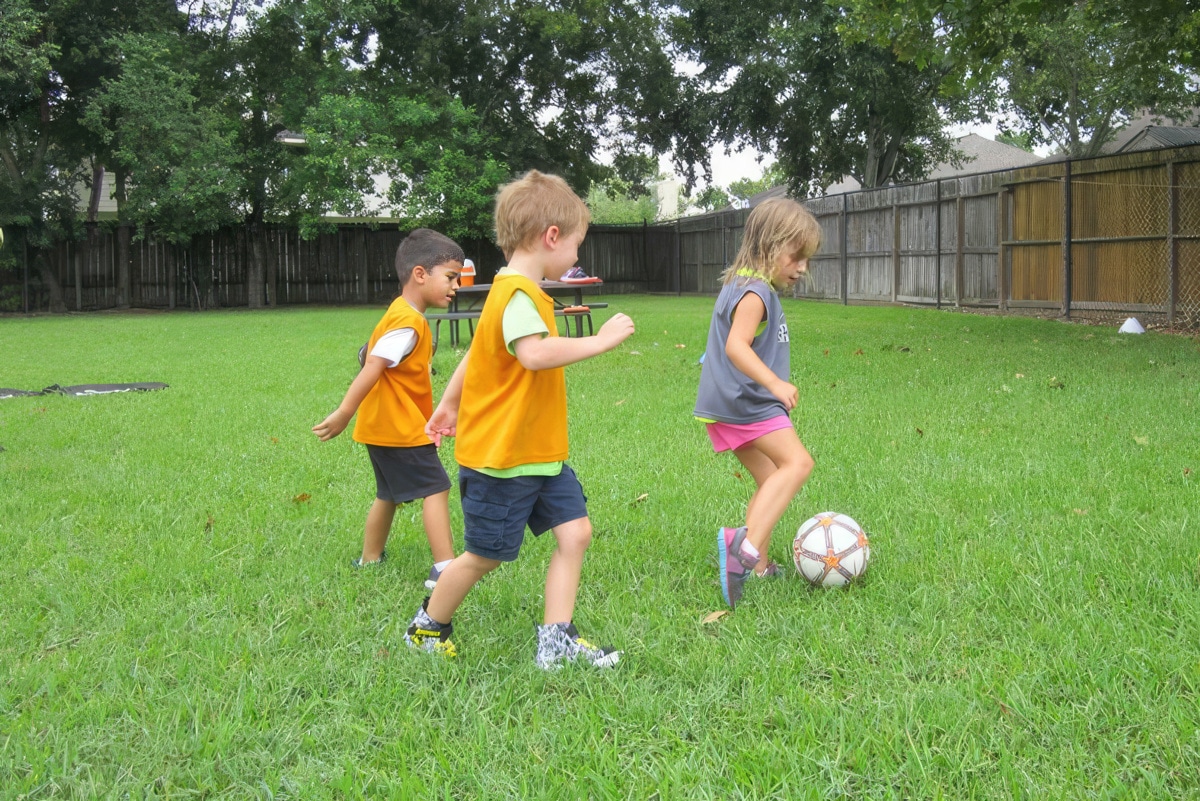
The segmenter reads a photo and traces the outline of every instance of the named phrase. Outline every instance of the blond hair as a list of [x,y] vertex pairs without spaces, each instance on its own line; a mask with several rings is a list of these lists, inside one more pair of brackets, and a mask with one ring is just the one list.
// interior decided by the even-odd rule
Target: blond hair
[[747,217],[742,242],[733,264],[722,273],[722,283],[731,283],[741,270],[759,273],[774,281],[779,268],[778,261],[780,254],[794,252],[793,248],[797,249],[799,258],[810,258],[820,245],[821,229],[813,215],[799,203],[789,198],[771,198],[757,205]]
[[586,231],[591,216],[586,205],[561,177],[530,170],[519,179],[501,187],[497,195],[495,210],[495,225],[496,241],[506,258],[510,258],[515,251],[532,247],[546,230],[552,226],[558,226],[561,236],[568,236],[581,230]]

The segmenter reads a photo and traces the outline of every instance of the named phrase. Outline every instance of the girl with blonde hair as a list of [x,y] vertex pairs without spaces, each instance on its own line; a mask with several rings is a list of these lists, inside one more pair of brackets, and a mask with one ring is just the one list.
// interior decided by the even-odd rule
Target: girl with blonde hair
[[715,452],[731,451],[754,478],[757,487],[750,500],[743,526],[718,528],[717,543],[720,582],[724,599],[732,608],[740,599],[748,576],[768,577],[782,575],[779,565],[769,559],[768,549],[773,529],[811,473],[814,463],[793,427],[788,413],[798,405],[798,388],[790,382],[790,336],[777,291],[790,288],[807,273],[808,261],[820,244],[820,226],[805,208],[789,198],[775,198],[758,205],[748,216],[740,249],[732,265],[723,274],[724,285],[714,307],[694,415],[705,424]]

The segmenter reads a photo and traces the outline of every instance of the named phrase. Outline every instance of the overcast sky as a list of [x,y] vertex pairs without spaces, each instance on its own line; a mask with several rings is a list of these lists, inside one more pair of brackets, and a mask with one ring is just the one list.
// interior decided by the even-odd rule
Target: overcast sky
[[[726,187],[731,183],[742,178],[756,179],[762,176],[764,164],[771,160],[766,158],[763,165],[757,162],[758,151],[749,149],[727,155],[723,146],[717,145],[712,152],[712,163],[714,183],[719,186]],[[953,136],[957,137],[972,133],[994,140],[998,133],[998,128],[992,123],[976,123],[969,125],[955,125],[950,129]],[[670,172],[671,166],[668,159],[664,159],[660,168]],[[1043,147],[1035,149],[1038,154],[1044,156],[1049,154],[1049,149]]]

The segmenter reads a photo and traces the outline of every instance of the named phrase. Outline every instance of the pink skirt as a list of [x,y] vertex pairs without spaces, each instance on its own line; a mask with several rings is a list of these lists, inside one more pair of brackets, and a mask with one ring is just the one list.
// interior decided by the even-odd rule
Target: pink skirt
[[769,433],[785,428],[789,428],[792,424],[790,418],[784,414],[764,421],[748,424],[731,424],[718,422],[706,423],[706,429],[716,453],[728,450],[735,450]]

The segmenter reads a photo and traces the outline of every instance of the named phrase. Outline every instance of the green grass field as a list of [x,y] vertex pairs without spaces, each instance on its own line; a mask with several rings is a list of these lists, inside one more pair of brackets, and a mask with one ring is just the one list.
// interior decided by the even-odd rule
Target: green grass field
[[[520,558],[476,587],[454,619],[460,658],[445,662],[405,649],[402,633],[421,598],[429,561],[417,506],[400,511],[382,569],[352,571],[374,485],[365,453],[347,434],[321,445],[308,430],[338,403],[356,369],[355,353],[382,311],[368,308],[215,313],[143,313],[0,319],[0,385],[27,389],[92,382],[167,381],[167,391],[80,398],[49,396],[0,402],[0,798],[389,798],[1200,799],[1200,345],[1192,339],[1046,321],[787,301],[799,432],[818,465],[776,532],[771,556],[789,566],[792,533],[807,516],[829,509],[853,515],[872,535],[873,563],[862,583],[840,591],[812,591],[798,577],[752,585],[738,610],[710,624],[702,619],[722,606],[713,560],[716,527],[739,522],[752,487],[731,455],[715,456],[691,413],[712,298],[609,296],[609,312],[629,312],[639,331],[616,351],[568,369],[573,464],[584,483],[595,531],[575,620],[589,638],[625,649],[625,660],[607,673],[579,667],[543,675],[532,663],[550,541],[529,540]],[[438,392],[460,357],[446,345],[436,357]],[[450,501],[461,545],[457,490]]]

